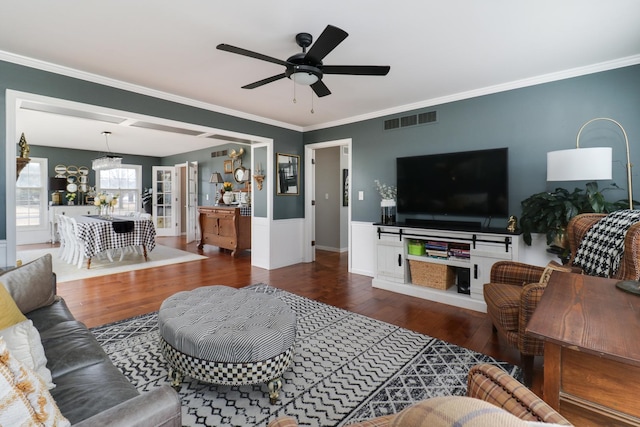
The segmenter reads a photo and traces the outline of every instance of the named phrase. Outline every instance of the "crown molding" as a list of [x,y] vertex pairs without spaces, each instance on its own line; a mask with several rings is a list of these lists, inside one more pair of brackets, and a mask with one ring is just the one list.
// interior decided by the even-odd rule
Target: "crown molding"
[[146,87],[121,81],[59,65],[23,56],[0,50],[0,60],[74,78],[108,86],[161,99],[236,117],[296,131],[302,132],[304,128],[288,123],[282,122],[267,118],[220,106],[199,101]]
[[481,96],[493,94],[571,78],[625,67],[640,64],[640,55],[636,55],[618,59],[542,75],[506,83],[431,99],[387,109],[324,123],[303,127],[207,103],[106,77],[3,51],[0,51],[0,60],[41,70],[121,89],[165,100],[195,107],[265,124],[301,132],[313,131],[377,118]]
[[547,74],[506,83],[431,99],[411,104],[402,105],[392,108],[321,124],[304,127],[303,132],[318,130],[382,117],[435,106],[476,97],[498,93],[537,85],[610,70],[640,64],[640,54],[614,60]]

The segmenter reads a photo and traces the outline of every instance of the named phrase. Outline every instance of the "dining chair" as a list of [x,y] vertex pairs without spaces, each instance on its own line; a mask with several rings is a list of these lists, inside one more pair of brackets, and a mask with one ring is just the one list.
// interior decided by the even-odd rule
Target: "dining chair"
[[[62,259],[69,264],[75,264],[76,252],[77,252],[76,241],[72,224],[69,217],[65,215],[59,215],[58,222],[62,249],[60,254]],[[62,246],[62,241],[65,244]]]
[[65,260],[65,255],[69,248],[66,241],[65,229],[64,231],[65,225],[63,215],[57,214],[55,223],[57,228],[57,232],[59,244],[58,258]]

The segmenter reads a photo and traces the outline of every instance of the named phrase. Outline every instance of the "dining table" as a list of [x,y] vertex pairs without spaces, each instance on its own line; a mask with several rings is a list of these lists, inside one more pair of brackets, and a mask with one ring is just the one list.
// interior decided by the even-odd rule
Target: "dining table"
[[91,259],[100,253],[118,249],[137,246],[142,248],[145,261],[149,259],[147,254],[155,248],[155,241],[156,231],[152,220],[145,218],[91,215],[75,217],[77,224],[77,237],[83,245],[84,255],[88,259],[87,268],[91,267]]

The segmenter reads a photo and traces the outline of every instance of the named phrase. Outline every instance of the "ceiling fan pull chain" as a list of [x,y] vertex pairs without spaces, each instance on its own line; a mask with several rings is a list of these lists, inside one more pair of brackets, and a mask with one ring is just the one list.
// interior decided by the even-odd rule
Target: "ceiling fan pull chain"
[[296,83],[292,80],[294,90],[293,93],[293,102],[294,104],[297,103],[296,96]]
[[313,90],[309,91],[311,92],[311,114],[314,114],[314,95]]

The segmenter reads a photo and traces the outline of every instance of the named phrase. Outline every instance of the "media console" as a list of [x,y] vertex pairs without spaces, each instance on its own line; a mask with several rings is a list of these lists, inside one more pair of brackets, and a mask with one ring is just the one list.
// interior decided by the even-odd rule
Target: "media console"
[[[377,227],[376,262],[376,272],[372,283],[374,287],[486,313],[486,305],[483,295],[483,286],[490,281],[490,270],[495,262],[505,260],[517,261],[523,245],[522,235],[509,232],[505,229],[487,229],[471,224],[452,222],[448,224],[421,222],[419,227],[415,222],[391,225],[373,224]],[[421,277],[412,277],[419,273]],[[468,293],[461,293],[468,289]],[[423,253],[421,245],[425,248]]]

